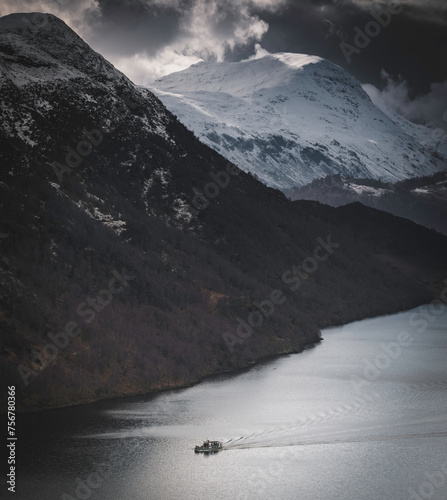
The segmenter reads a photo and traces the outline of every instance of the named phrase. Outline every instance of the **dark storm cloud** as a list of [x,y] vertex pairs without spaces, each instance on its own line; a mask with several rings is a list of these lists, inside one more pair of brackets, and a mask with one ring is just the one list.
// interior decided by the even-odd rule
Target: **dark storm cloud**
[[[260,41],[268,29],[268,25],[255,12],[278,12],[288,0],[80,0],[76,1],[64,0],[6,0],[1,10],[2,14],[20,11],[50,12],[62,18],[93,46],[138,83],[145,83],[154,77],[187,67],[191,64],[202,59],[224,60],[226,53],[242,46]],[[76,8],[81,12],[70,12]],[[87,4],[82,9],[80,4]]]
[[429,23],[447,25],[447,6],[445,0],[394,0],[390,2],[371,0],[334,0],[331,4],[342,6],[349,4],[363,10],[369,10],[379,8],[385,8],[391,4],[404,6],[404,16],[413,17],[420,21],[431,22]]
[[[388,3],[365,0],[338,0],[313,2],[305,0],[290,3],[281,17],[266,13],[263,18],[269,25],[269,29],[262,41],[262,46],[270,52],[287,51],[315,54],[328,59],[345,68],[362,82],[368,82],[380,87],[384,85],[380,75],[382,69],[396,77],[400,75],[410,81],[415,92],[428,92],[432,83],[444,81],[447,77],[447,67],[442,62],[447,46],[446,25],[447,2],[410,0],[401,3],[402,11],[391,16],[389,24],[381,29],[377,37],[372,37],[368,46],[352,56],[349,62],[340,46],[343,40],[354,46],[355,29],[364,30],[367,23],[374,21],[373,12],[377,13],[394,5],[394,11],[398,11],[399,2]],[[431,18],[437,18],[436,23],[427,22]]]
[[94,22],[90,41],[96,48],[118,56],[132,56],[143,51],[147,54],[152,56],[174,41],[179,35],[181,31],[181,11],[168,5],[151,4],[138,0],[129,0],[124,2],[117,0],[99,0],[101,16]]
[[[380,77],[382,69],[395,81],[400,77],[409,83],[408,99],[412,102],[418,95],[427,94],[433,86],[447,79],[447,68],[443,62],[447,46],[447,2],[443,0],[403,0],[403,11],[392,16],[391,22],[359,53],[353,53],[349,63],[340,47],[341,42],[353,43],[356,28],[363,29],[372,19],[372,12],[400,3],[373,0],[1,0],[0,11],[1,15],[19,11],[36,11],[51,12],[63,19],[100,52],[137,83],[145,84],[155,77],[182,69],[200,60],[239,60],[252,56],[258,43],[269,52],[285,51],[314,54],[328,59],[345,68],[363,83],[374,84],[381,92],[389,84]],[[258,53],[264,53],[258,46]]]
[[258,13],[278,12],[287,0],[128,0],[124,3],[113,0],[99,0],[101,16],[93,25],[89,39],[93,46],[107,57],[138,83],[146,83],[157,77],[167,73],[185,68],[194,63],[204,59],[222,61],[227,53],[244,46],[251,46],[260,41],[268,29],[268,25],[263,21]]

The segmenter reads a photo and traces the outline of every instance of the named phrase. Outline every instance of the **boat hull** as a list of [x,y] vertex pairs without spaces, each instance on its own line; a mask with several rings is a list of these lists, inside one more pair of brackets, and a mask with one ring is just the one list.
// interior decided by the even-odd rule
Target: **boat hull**
[[205,454],[217,453],[222,450],[219,449],[213,450],[206,449],[208,450],[195,450],[195,453],[207,453]]
[[222,443],[218,441],[210,441],[206,440],[203,445],[199,445],[195,447],[195,452],[198,453],[214,453],[219,451],[222,450]]

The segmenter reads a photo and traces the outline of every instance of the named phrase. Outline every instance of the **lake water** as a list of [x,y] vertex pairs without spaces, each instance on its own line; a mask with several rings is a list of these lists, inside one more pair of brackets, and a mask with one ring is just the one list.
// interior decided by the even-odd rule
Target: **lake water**
[[[15,498],[32,499],[165,500],[170,499],[369,500],[447,499],[447,312],[435,313],[425,306],[412,311],[363,321],[323,331],[323,343],[303,353],[279,358],[262,364],[242,373],[217,377],[183,390],[170,391],[159,395],[110,401],[74,408],[20,416],[18,423],[19,438],[17,452],[20,458],[17,478],[18,490]],[[225,442],[225,450],[211,455],[195,454],[192,448],[206,438]]]

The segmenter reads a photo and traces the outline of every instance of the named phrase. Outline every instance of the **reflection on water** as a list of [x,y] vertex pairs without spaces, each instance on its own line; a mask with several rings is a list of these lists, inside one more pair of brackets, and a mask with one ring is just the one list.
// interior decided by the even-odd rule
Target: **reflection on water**
[[[18,476],[19,498],[57,499],[92,498],[103,500],[198,499],[285,499],[402,500],[422,498],[447,499],[446,484],[438,486],[447,475],[447,313],[438,316],[423,329],[411,328],[411,311],[396,315],[359,322],[323,332],[324,342],[314,349],[264,363],[244,373],[218,377],[188,389],[172,391],[155,396],[105,402],[69,409],[22,416],[22,459]],[[207,438],[224,442],[224,449],[216,454],[194,454],[194,446]]]

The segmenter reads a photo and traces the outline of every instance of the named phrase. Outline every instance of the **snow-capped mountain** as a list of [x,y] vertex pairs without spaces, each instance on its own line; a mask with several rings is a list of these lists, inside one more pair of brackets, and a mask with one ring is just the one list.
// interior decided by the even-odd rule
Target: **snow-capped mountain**
[[445,167],[445,157],[439,152],[426,148],[433,140],[428,129],[397,118],[393,120],[374,105],[357,80],[344,70],[328,61],[315,56],[287,53],[279,53],[235,63],[199,63],[183,71],[168,75],[156,81],[150,88],[175,115],[205,143],[246,171],[250,172],[267,185],[285,191],[331,174],[362,178],[370,178],[393,182],[409,177],[431,174]]
[[[243,172],[201,142],[148,90],[136,86],[75,34],[65,23],[51,15],[41,15],[36,26],[34,14],[18,14],[0,18],[0,377],[18,386],[22,407],[64,405],[105,397],[136,394],[198,381],[204,376],[245,366],[276,353],[295,352],[320,340],[320,327],[409,308],[429,301],[433,296],[421,283],[425,276],[443,278],[447,239],[416,224],[370,209],[349,206],[337,209],[306,201],[292,201]],[[282,302],[271,319],[267,313],[251,339],[238,337],[238,318],[244,319],[271,300]],[[322,256],[323,247],[331,257],[308,279],[299,266]],[[401,266],[390,267],[386,259]]]

